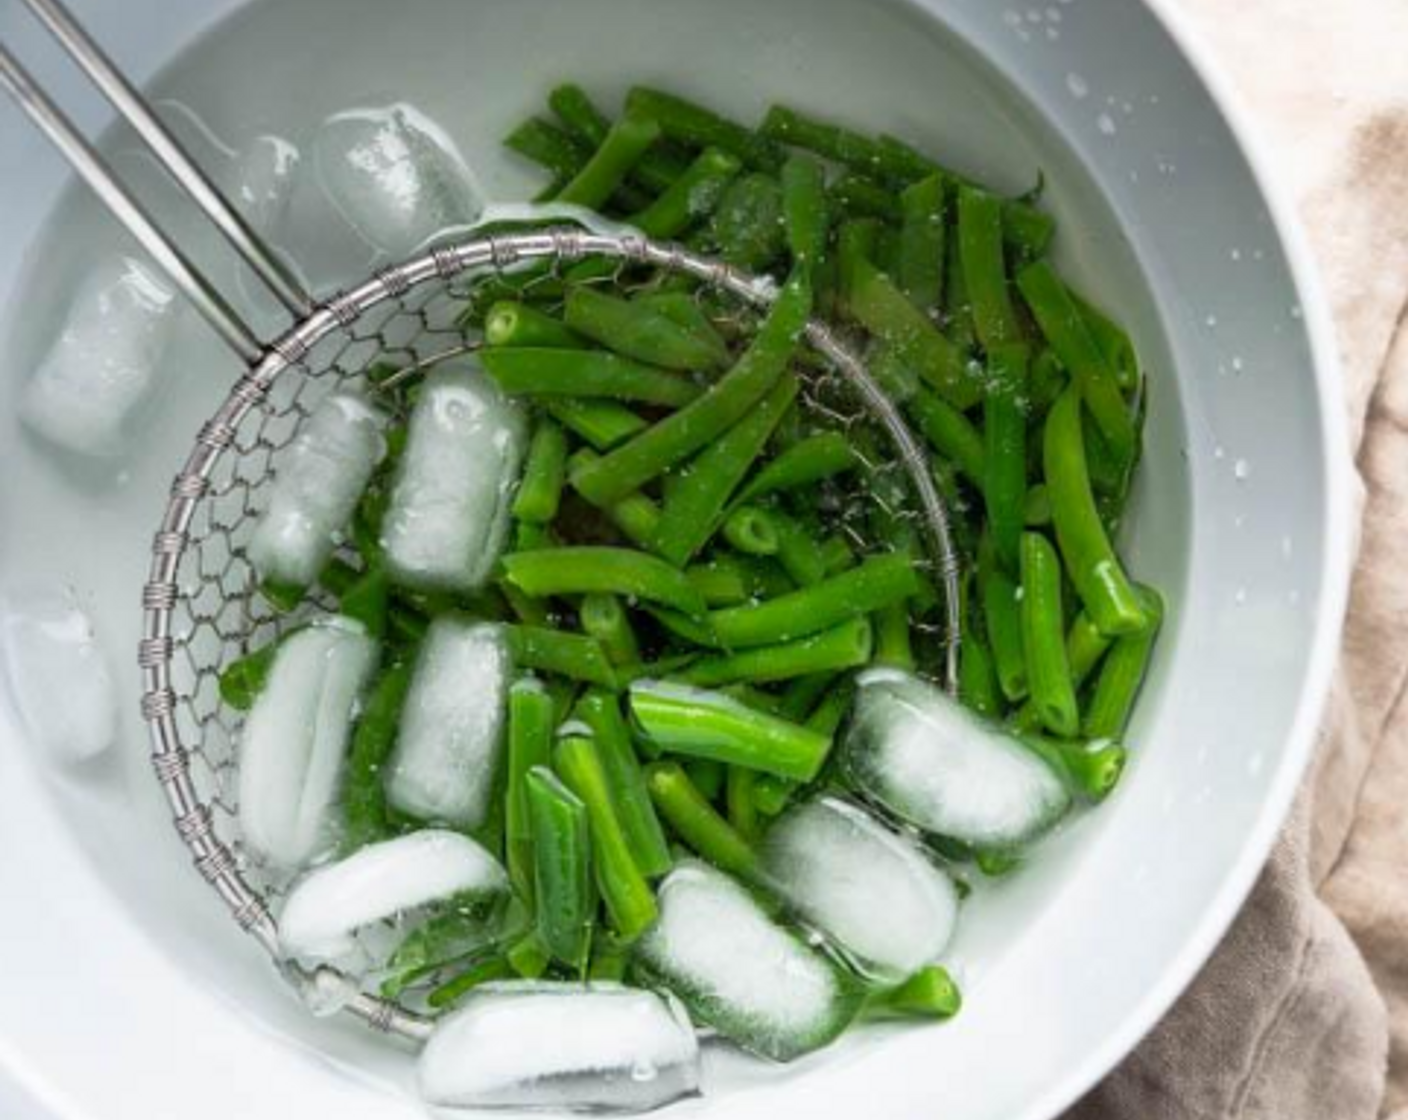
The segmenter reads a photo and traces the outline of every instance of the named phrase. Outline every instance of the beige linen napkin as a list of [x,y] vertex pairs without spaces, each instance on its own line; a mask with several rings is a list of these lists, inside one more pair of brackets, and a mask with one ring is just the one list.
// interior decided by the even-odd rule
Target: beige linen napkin
[[1180,0],[1180,6],[1251,109],[1278,172],[1294,189],[1335,315],[1345,376],[1346,412],[1361,482],[1358,557],[1343,650],[1315,761],[1290,820],[1253,894],[1221,947],[1180,1002],[1131,1057],[1067,1115],[1073,1120],[1408,1120],[1408,705],[1402,701],[1408,680],[1408,331],[1402,324],[1408,301],[1408,0]]

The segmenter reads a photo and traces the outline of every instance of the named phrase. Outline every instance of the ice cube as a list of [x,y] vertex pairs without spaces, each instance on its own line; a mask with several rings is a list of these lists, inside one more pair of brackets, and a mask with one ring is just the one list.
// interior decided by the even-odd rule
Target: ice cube
[[294,885],[279,917],[280,942],[285,955],[305,963],[329,962],[346,956],[354,950],[353,934],[363,927],[452,896],[491,897],[508,890],[507,874],[497,860],[475,841],[458,833],[428,829],[363,847],[347,858],[315,868]]
[[313,155],[321,187],[341,215],[368,243],[394,259],[407,257],[440,231],[474,222],[483,206],[474,178],[449,137],[434,122],[410,105],[399,103],[384,107],[352,110],[332,116],[320,128],[313,142]]
[[462,1115],[453,1110],[488,1108],[555,1109],[591,1112],[633,1112],[649,1110],[698,1092],[698,1044],[686,1014],[673,997],[605,982],[581,984],[520,981],[481,985],[472,992],[461,1007],[438,1023],[419,1060],[418,1078],[421,1095],[439,1114]]
[[678,995],[695,1018],[751,1052],[778,1061],[787,1061],[830,1042],[846,1028],[859,1006],[858,985],[833,960],[804,943],[796,933],[774,921],[750,893],[725,874],[699,861],[678,863],[659,888],[660,917],[637,944],[636,962],[649,976]]
[[116,459],[129,450],[158,386],[163,357],[175,327],[175,303],[172,293],[142,262],[120,255],[97,263],[74,297],[56,339],[23,391],[19,414],[29,428],[57,446],[75,454],[98,459]]
[[108,660],[95,635],[91,621],[68,593],[59,589],[30,589],[7,596],[0,608],[0,632],[7,690],[13,707],[31,741],[65,762],[91,759],[110,747],[116,735],[117,700]]
[[239,746],[239,816],[246,846],[269,863],[286,869],[302,865],[329,840],[331,814],[356,703],[376,660],[377,646],[358,622],[338,616],[315,623],[288,636],[279,647],[267,681],[246,720]]
[[248,546],[249,558],[264,579],[300,587],[311,586],[333,552],[338,534],[346,528],[373,471],[386,451],[382,433],[387,421],[385,414],[354,393],[338,391],[328,395],[301,427],[297,438],[276,462],[277,469],[266,507]]
[[511,662],[501,626],[442,617],[433,622],[423,642],[400,720],[396,745],[387,767],[386,788],[390,805],[413,816],[472,830],[485,820],[500,758]]
[[392,576],[405,585],[429,589],[474,590],[488,577],[505,544],[512,491],[519,474],[526,437],[526,422],[520,408],[503,396],[474,362],[465,361],[445,364],[425,379],[409,424],[408,440],[397,474],[383,528],[383,544]]
[[843,765],[858,789],[889,810],[923,829],[979,847],[1010,848],[1031,840],[1052,826],[1069,808],[1069,796],[1058,774],[1014,737],[972,713],[936,687],[913,676],[891,669],[876,669],[860,676],[853,719],[842,750]]
[[833,938],[861,970],[883,980],[898,981],[937,959],[949,941],[957,917],[958,895],[952,880],[929,859],[917,843],[889,829],[854,803],[839,797],[821,796],[790,809],[768,832],[763,847],[764,867],[774,888],[808,922]]

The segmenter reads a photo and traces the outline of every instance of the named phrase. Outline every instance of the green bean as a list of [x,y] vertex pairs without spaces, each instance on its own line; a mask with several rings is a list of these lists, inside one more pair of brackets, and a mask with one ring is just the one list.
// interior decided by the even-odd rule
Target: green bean
[[511,509],[513,517],[524,522],[545,525],[556,517],[565,480],[567,448],[567,440],[562,428],[550,419],[542,419],[536,426],[531,439],[521,479]]
[[1140,378],[1140,365],[1136,349],[1130,336],[1121,326],[1100,309],[1073,291],[1070,294],[1078,309],[1087,329],[1114,375],[1121,389],[1128,393],[1138,386]]
[[1163,616],[1163,603],[1157,592],[1147,586],[1137,585],[1136,590],[1148,621],[1143,631],[1121,637],[1115,641],[1101,669],[1080,730],[1089,739],[1115,738],[1123,735],[1134,703],[1146,674],[1153,647]]
[[749,879],[755,878],[758,871],[756,857],[747,840],[713,808],[708,797],[692,783],[685,769],[675,762],[652,763],[647,769],[647,784],[656,807],[675,833],[696,853],[722,870]]
[[731,765],[726,772],[725,801],[728,821],[739,835],[750,843],[756,840],[759,832],[758,810],[754,798],[754,788],[758,775],[756,770]]
[[895,602],[880,609],[874,614],[875,645],[873,659],[875,664],[911,671],[915,669],[915,659],[911,643],[909,610],[905,602]]
[[773,644],[702,656],[679,675],[679,679],[700,686],[714,686],[742,680],[763,682],[785,680],[798,676],[857,667],[871,660],[874,638],[873,629],[868,618],[850,618],[826,630]]
[[733,547],[744,554],[756,556],[771,556],[778,552],[780,544],[775,520],[764,511],[748,506],[740,506],[725,518],[722,528],[722,536]]
[[282,614],[290,613],[302,605],[308,589],[303,586],[283,583],[278,581],[266,580],[259,585],[259,590],[262,596],[275,611]]
[[505,146],[545,168],[558,178],[569,179],[579,173],[590,157],[589,151],[580,145],[567,133],[546,121],[531,117],[516,127],[503,141]]
[[678,612],[645,604],[642,608],[669,633],[681,639],[691,646],[712,649],[718,647],[718,640],[706,623]]
[[860,286],[861,277],[859,271],[865,262],[874,260],[881,224],[878,220],[851,218],[841,223],[837,230],[835,259],[838,267],[838,281],[842,303],[846,305],[846,313],[855,319],[854,314],[848,306],[850,293]]
[[1042,534],[1027,532],[1021,536],[1020,546],[1021,592],[1020,614],[1023,645],[1031,694],[1045,727],[1056,735],[1069,738],[1078,731],[1079,719],[1072,676],[1066,651],[1061,591],[1061,567],[1054,547]]
[[815,633],[916,595],[920,587],[910,557],[896,553],[870,557],[857,567],[800,590],[770,600],[711,612],[710,621],[726,649],[787,641]]
[[427,997],[427,1002],[431,1008],[439,1010],[452,1006],[475,988],[483,984],[508,978],[514,974],[514,970],[503,956],[496,953],[472,963],[455,977],[431,991]]
[[793,582],[802,587],[818,584],[826,578],[826,560],[822,553],[820,541],[798,520],[778,509],[759,510],[757,515],[771,525],[773,534],[778,542],[777,561]]
[[[550,92],[548,99],[549,106],[568,131],[591,150],[598,147],[608,134],[611,122],[591,101],[587,94],[577,85],[569,83],[558,86]],[[645,153],[633,171],[633,176],[645,187],[654,191],[662,191],[668,188],[684,170],[668,153],[654,147]]]
[[683,767],[691,782],[700,793],[708,802],[717,803],[723,795],[725,786],[727,767],[712,759],[693,758],[685,760]]
[[[531,627],[546,628],[552,626],[552,619],[547,602],[527,595],[511,585],[501,585],[501,591],[509,605],[512,616]],[[532,665],[524,665],[530,668],[537,667]]]
[[624,945],[606,931],[601,931],[593,938],[592,953],[587,972],[588,982],[621,982],[627,977],[630,959],[630,950],[628,945]]
[[932,964],[924,967],[896,987],[875,992],[866,1002],[864,1013],[867,1018],[896,1016],[900,1017],[950,1019],[960,1011],[962,1003],[960,990],[947,970],[942,965]]
[[837,211],[850,217],[876,218],[886,222],[899,222],[903,216],[902,206],[899,199],[882,185],[863,175],[848,173],[838,177],[828,190],[828,200]]
[[781,699],[778,695],[765,691],[761,688],[744,682],[739,682],[717,689],[723,694],[738,701],[755,710],[774,715],[780,715]]
[[626,611],[617,597],[610,594],[593,592],[584,596],[578,610],[582,628],[585,633],[599,642],[613,665],[623,666],[640,662],[639,648]]
[[828,431],[807,437],[785,449],[757,471],[734,499],[734,507],[778,491],[802,489],[852,469],[858,463],[856,451],[844,434],[838,431]]
[[1067,386],[1068,380],[1066,373],[1052,348],[1044,347],[1037,354],[1030,367],[1028,398],[1028,413],[1033,419],[1043,417]]
[[834,737],[837,731],[850,709],[854,691],[854,681],[848,678],[829,690],[806,719],[805,725],[809,730],[828,737]]
[[946,338],[904,295],[888,278],[858,252],[844,248],[849,231],[843,227],[842,243],[850,274],[842,280],[846,287],[846,302],[852,316],[871,333],[884,341],[932,387],[951,404],[960,409],[971,407],[979,398],[979,384],[969,373],[967,360],[963,352]]
[[620,687],[617,675],[599,642],[586,636],[562,632],[538,625],[510,624],[505,628],[514,663],[517,667],[551,673],[614,690]]
[[598,209],[609,199],[660,135],[660,129],[654,120],[628,113],[614,125],[587,162],[556,197],[560,202]]
[[951,236],[946,249],[945,274],[946,303],[944,320],[946,333],[957,350],[966,358],[975,348],[977,341],[970,300],[963,272],[959,239]]
[[[636,491],[600,508],[611,522],[633,543],[643,548],[647,547],[653,538],[660,515],[660,509],[654,500]],[[574,453],[568,460],[568,476],[580,466],[596,461],[599,457],[592,450],[583,448]]]
[[725,764],[741,766],[807,782],[817,775],[829,752],[831,739],[800,725],[752,709],[716,691],[665,682],[635,682],[628,693],[632,715],[647,737],[668,753],[711,759]]
[[385,977],[379,986],[382,997],[395,999],[408,989],[446,968],[460,964],[468,957],[482,956],[486,950],[493,953],[497,922],[492,912],[486,914],[480,907],[458,907],[441,913],[415,927],[396,947],[384,969]]
[[538,678],[527,676],[516,679],[509,692],[505,808],[505,849],[510,879],[525,902],[533,900],[533,833],[525,782],[526,775],[532,768],[550,763],[553,731],[555,724],[555,703],[551,694]]
[[788,246],[794,267],[812,271],[824,258],[830,222],[823,173],[819,164],[805,156],[793,155],[784,162],[780,175],[783,214]]
[[702,563],[693,565],[686,569],[686,574],[705,597],[710,606],[733,606],[750,600],[769,598],[793,590],[793,584],[775,565],[760,559],[721,553]]
[[759,134],[776,142],[805,149],[866,174],[875,175],[882,171],[878,145],[867,136],[842,126],[814,119],[786,106],[775,104],[769,108],[759,128]]
[[[1112,643],[1112,639],[1101,633],[1087,615],[1082,611],[1072,622],[1066,633],[1066,652],[1074,689],[1079,690],[1093,671]],[[1014,728],[1020,731],[1034,731],[1042,727],[1042,719],[1034,701],[1029,698],[1012,717],[1010,722]]]
[[1121,744],[1107,738],[1085,741],[1050,739],[1040,735],[1028,733],[1021,737],[1025,745],[1044,760],[1062,778],[1073,793],[1095,802],[1105,799],[1118,783],[1127,761],[1127,751]]
[[[586,287],[577,287],[568,294],[564,318],[569,327],[628,358],[677,371],[689,371],[715,368],[727,362],[727,350],[705,341],[695,332],[682,326],[671,316],[649,304],[617,298]],[[686,403],[681,401],[664,401],[656,403]]]
[[782,190],[776,178],[757,172],[741,176],[728,185],[712,217],[710,235],[717,248],[717,255],[728,263],[752,272],[761,271],[777,260],[786,246]]
[[651,546],[658,554],[677,566],[683,565],[705,545],[716,528],[722,510],[767,443],[782,416],[791,408],[800,387],[794,375],[785,372],[759,404],[687,465],[672,493],[667,495]]
[[934,449],[950,461],[976,485],[983,485],[987,476],[987,453],[984,433],[980,432],[962,412],[935,394],[921,389],[908,401],[908,410]]
[[560,423],[580,437],[598,451],[607,451],[626,441],[648,427],[648,422],[618,403],[607,400],[574,398],[545,398],[541,406]]
[[686,170],[647,207],[630,216],[627,220],[649,238],[660,239],[676,237],[700,220],[715,212],[726,189],[739,173],[742,165],[736,157],[716,148],[707,148],[696,157]]
[[988,641],[1002,692],[1009,702],[1019,701],[1029,693],[1029,682],[1022,635],[1017,587],[1012,578],[997,565],[990,538],[985,535],[979,547],[978,568],[979,593],[982,601]]
[[716,147],[730,153],[749,165],[767,171],[778,171],[782,162],[782,150],[773,141],[686,99],[659,90],[637,86],[629,91],[626,101],[627,110],[655,119],[666,136],[694,147]]
[[1134,425],[1114,372],[1107,363],[1070,294],[1047,262],[1039,260],[1023,269],[1017,276],[1017,285],[1047,340],[1065,368],[1071,372],[1086,406],[1118,458],[1126,463],[1134,458],[1137,437]]
[[947,224],[945,184],[942,175],[933,174],[907,187],[900,195],[902,221],[899,257],[895,278],[901,290],[920,311],[932,319],[937,317],[942,306]]
[[792,679],[784,690],[774,713],[794,721],[801,721],[812,711],[820,700],[837,681],[839,674],[835,672],[820,672]]
[[1051,524],[1051,508],[1048,488],[1045,483],[1038,483],[1028,488],[1023,505],[1023,513],[1024,523],[1029,527],[1044,527]]
[[1136,632],[1147,624],[1146,616],[1101,523],[1091,489],[1085,459],[1085,447],[1081,425],[1081,395],[1074,388],[1066,391],[1052,407],[1047,419],[1044,446],[1044,472],[1051,503],[1054,528],[1067,571],[1086,610],[1103,632],[1115,636]]
[[532,551],[557,547],[557,540],[551,529],[547,524],[524,521],[514,522],[513,547],[516,552]]
[[601,546],[577,546],[545,552],[515,553],[504,556],[501,561],[507,581],[526,593],[536,597],[597,592],[619,594],[631,601],[642,600],[659,603],[701,620],[707,609],[702,596],[681,572],[655,557],[631,550]]
[[819,545],[819,551],[823,564],[823,571],[825,576],[835,575],[854,567],[857,561],[854,553],[845,539],[839,535],[833,535],[821,541]]
[[515,974],[522,979],[535,980],[541,978],[547,971],[552,959],[551,954],[538,931],[533,929],[513,943],[505,952],[505,959]]
[[220,672],[219,689],[222,700],[231,707],[240,711],[249,710],[266,683],[280,644],[275,640],[230,663]]
[[576,703],[574,716],[591,728],[616,813],[636,866],[648,878],[659,878],[670,871],[672,863],[667,843],[647,792],[641,768],[631,741],[631,734],[616,697],[600,690],[590,690]]
[[694,295],[684,291],[660,291],[635,296],[634,303],[658,311],[671,319],[678,325],[697,337],[704,346],[715,352],[727,355],[728,345]]
[[522,302],[501,300],[492,304],[485,316],[484,329],[485,342],[492,347],[579,348],[585,345],[583,340],[558,319]]
[[531,820],[537,933],[553,957],[575,971],[585,970],[591,939],[591,930],[596,891],[591,875],[591,853],[586,805],[545,766],[539,765],[528,770],[524,782]]
[[711,442],[757,404],[770,391],[784,372],[810,313],[810,291],[804,280],[796,277],[785,285],[749,348],[728,373],[705,391],[703,396],[594,462],[582,465],[570,475],[574,487],[596,505],[605,505],[617,501]]
[[589,817],[592,854],[598,888],[614,927],[624,939],[633,940],[654,922],[658,912],[650,886],[641,870],[636,865],[615,807],[597,746],[589,737],[569,734],[560,739],[555,751],[555,769],[563,781],[585,804]]
[[1002,704],[992,655],[977,634],[964,634],[960,651],[959,670],[959,695],[963,702],[976,713],[991,718],[1000,716]]
[[505,393],[515,396],[577,396],[615,399],[675,407],[685,405],[699,397],[699,389],[693,382],[678,375],[606,352],[571,349],[504,348],[483,350],[481,360],[488,373]]
[[1001,203],[994,195],[965,186],[958,191],[957,232],[966,286],[977,335],[984,347],[990,350],[997,345],[1020,341],[1020,331],[1010,297],[1003,253]]
[[408,661],[394,664],[382,672],[368,694],[349,746],[341,799],[343,829],[339,846],[343,855],[391,835],[381,769],[394,746],[400,714],[412,677],[412,663]]
[[1019,343],[996,343],[988,347],[989,378],[983,413],[986,442],[983,490],[989,530],[997,557],[1009,570],[1016,570],[1019,543],[1025,524],[1025,502],[1027,482],[1026,423],[1022,402],[1026,387],[1028,354],[1026,346]]
[[771,775],[761,774],[756,777],[753,788],[753,801],[758,812],[767,817],[775,817],[781,814],[790,802],[798,787],[797,783]]

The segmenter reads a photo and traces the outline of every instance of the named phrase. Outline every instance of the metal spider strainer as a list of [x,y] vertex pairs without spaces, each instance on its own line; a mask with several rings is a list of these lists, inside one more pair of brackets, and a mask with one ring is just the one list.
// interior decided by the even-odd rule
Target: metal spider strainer
[[[279,961],[278,930],[270,905],[280,890],[241,850],[233,792],[240,719],[218,697],[218,671],[228,660],[268,641],[291,622],[264,606],[243,548],[257,518],[277,457],[324,394],[343,384],[361,382],[373,361],[399,360],[410,370],[465,344],[455,320],[477,286],[517,264],[601,258],[687,275],[753,309],[764,310],[774,298],[772,285],[688,250],[630,235],[608,235],[564,228],[467,237],[376,273],[362,283],[317,302],[188,157],[135,90],[57,0],[24,1],[133,128],[155,156],[291,314],[294,326],[264,343],[113,176],[107,164],[1,44],[0,82],[248,368],[204,426],[175,479],[164,517],[153,539],[150,573],[142,592],[144,627],[138,655],[145,683],[140,710],[150,729],[154,768],[169,801],[177,830],[201,874],[226,903],[237,923]],[[804,337],[831,372],[811,379],[840,378],[891,440],[895,460],[883,468],[903,472],[926,532],[934,576],[943,585],[943,681],[956,693],[959,634],[959,570],[946,512],[924,454],[895,408],[855,356],[822,321],[812,320]],[[306,991],[324,996],[380,1030],[416,1039],[426,1036],[428,1021],[404,1005],[358,989],[351,979],[326,967],[306,974],[281,964]]]

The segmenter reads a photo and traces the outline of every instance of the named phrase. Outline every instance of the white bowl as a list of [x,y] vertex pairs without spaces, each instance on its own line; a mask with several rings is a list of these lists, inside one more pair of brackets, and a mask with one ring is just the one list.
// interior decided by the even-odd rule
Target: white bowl
[[[1048,843],[1029,869],[968,907],[956,952],[968,1005],[951,1025],[866,1031],[785,1071],[713,1055],[707,1097],[679,1111],[740,1118],[791,1115],[1050,1120],[1133,1047],[1190,980],[1236,912],[1269,848],[1307,759],[1336,644],[1347,579],[1347,458],[1329,329],[1303,245],[1228,97],[1162,1],[1068,0],[1008,9],[989,0],[711,0],[409,0],[389,8],[382,0],[287,0],[230,17],[158,77],[157,91],[182,98],[222,136],[246,137],[358,103],[411,99],[447,126],[497,197],[521,197],[529,182],[495,143],[561,77],[613,94],[635,79],[669,85],[750,120],[776,99],[912,138],[959,167],[1016,191],[1042,166],[1061,226],[1058,259],[1075,281],[1129,323],[1151,372],[1152,414],[1128,546],[1135,571],[1167,590],[1172,606],[1151,681],[1129,737],[1135,761],[1113,801]],[[2,584],[61,578],[79,589],[114,657],[127,706],[118,756],[87,768],[60,768],[7,727],[0,757],[0,890],[12,916],[0,933],[7,988],[0,1006],[0,1066],[59,1115],[95,1120],[198,1114],[207,1120],[300,1112],[346,1118],[417,1116],[416,1105],[396,1095],[410,1060],[353,1025],[312,1020],[283,990],[256,946],[239,935],[178,848],[146,763],[134,658],[147,544],[179,456],[236,371],[230,360],[192,364],[161,405],[161,422],[122,478],[62,470],[16,428],[14,398],[52,327],[55,306],[96,248],[117,243],[80,192],[57,193],[64,169],[13,110],[0,106],[0,298],[9,308],[3,370]],[[143,80],[235,2],[76,4],[117,58]],[[13,4],[0,11],[0,36],[37,66],[89,126],[108,118]],[[75,225],[89,236],[52,250],[54,230]],[[181,345],[210,350],[195,324]]]

